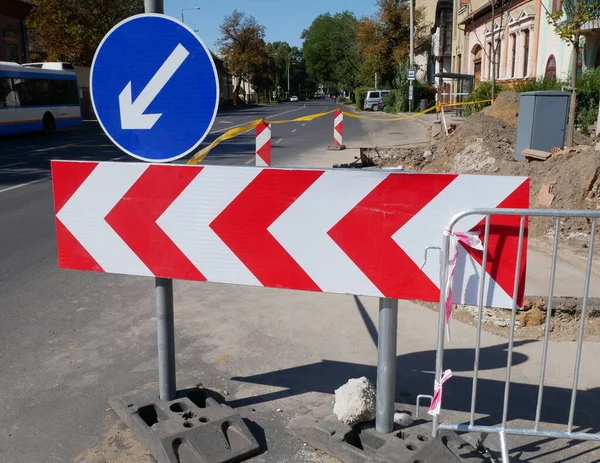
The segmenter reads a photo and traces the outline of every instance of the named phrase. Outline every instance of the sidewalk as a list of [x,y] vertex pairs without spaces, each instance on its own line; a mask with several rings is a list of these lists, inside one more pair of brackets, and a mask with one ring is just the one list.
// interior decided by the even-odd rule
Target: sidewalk
[[402,116],[378,112],[364,111],[358,112],[348,105],[337,105],[342,111],[350,112],[361,116],[360,119],[347,117],[344,121],[344,131],[348,130],[349,120],[360,123],[366,134],[359,137],[353,136],[352,141],[348,142],[348,137],[344,137],[345,150],[328,150],[324,148],[309,151],[301,158],[289,164],[294,166],[303,167],[330,168],[335,164],[351,163],[359,157],[361,148],[385,148],[397,146],[406,148],[421,147],[425,150],[429,146],[430,138],[427,128],[413,119],[408,119],[396,121],[385,121],[380,119],[398,117]]

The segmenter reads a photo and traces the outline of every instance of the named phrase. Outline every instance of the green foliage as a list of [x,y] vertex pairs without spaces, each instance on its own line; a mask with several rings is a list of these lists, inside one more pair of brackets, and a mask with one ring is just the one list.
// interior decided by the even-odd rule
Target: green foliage
[[[492,96],[492,81],[487,81],[479,84],[477,88],[467,97],[467,102],[481,101],[486,100],[491,100]],[[490,105],[492,103],[489,102],[485,103],[481,103],[469,105],[466,105],[463,114],[467,116],[480,111],[485,107]],[[496,99],[500,92],[504,90],[503,86],[496,83],[495,89],[495,93]]]
[[247,16],[242,12],[235,10],[229,15],[225,16],[224,21],[220,28],[222,37],[218,40],[219,47],[229,71],[238,78],[238,82],[242,79],[249,81],[258,89],[268,88],[271,84],[269,73],[269,60],[266,44],[264,40],[265,34],[265,28],[252,16]]
[[36,6],[27,20],[27,24],[32,60],[57,61],[62,61],[85,66],[91,65],[95,52],[101,40],[115,24],[128,17],[144,12],[144,4],[142,0],[35,0]]
[[555,78],[545,77],[536,79],[532,79],[526,82],[518,84],[514,87],[514,91],[518,92],[518,93],[534,91],[561,90],[561,87],[567,83],[563,81]]
[[356,26],[358,22],[353,13],[348,11],[332,15],[328,13],[318,16],[302,34],[304,57],[306,61],[306,69],[311,78],[321,82],[332,82],[345,88],[354,88],[359,82],[360,65],[356,43]]
[[573,43],[578,40],[580,32],[581,25],[593,19],[598,13],[598,9],[599,5],[597,0],[589,0],[585,1],[577,0],[578,8],[575,7],[575,0],[563,0],[561,4],[563,7],[553,12],[546,10],[546,18],[549,24],[553,25],[555,33],[564,41]]
[[598,115],[598,109],[600,93],[600,68],[586,70],[577,81],[577,102],[576,123],[579,127],[582,133],[587,134],[589,125],[595,125]]
[[402,111],[398,109],[398,108],[403,98],[401,91],[397,89],[392,89],[389,94],[384,97],[385,106],[383,110],[387,113],[392,113],[392,114]]
[[369,87],[363,87],[355,89],[355,109],[359,111],[363,109],[363,103],[366,97],[367,92],[372,89]]

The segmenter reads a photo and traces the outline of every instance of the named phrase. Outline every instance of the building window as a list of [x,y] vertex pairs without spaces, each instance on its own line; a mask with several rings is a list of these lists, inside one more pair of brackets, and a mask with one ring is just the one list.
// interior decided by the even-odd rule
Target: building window
[[476,44],[472,50],[473,68],[474,79],[477,81],[481,80],[482,58],[482,47]]
[[462,56],[463,55],[459,54],[457,56],[457,73],[461,73]]
[[545,77],[555,79],[556,77],[556,61],[554,55],[550,55],[547,62],[545,70]]
[[496,76],[496,80],[500,78],[500,71],[501,57],[502,57],[501,53],[502,45],[501,40],[497,40],[496,42],[495,59],[494,63],[496,72],[495,71]]
[[529,30],[525,30],[524,33],[524,45],[523,49],[524,53],[523,60],[523,77],[527,77],[528,73],[528,69],[529,47],[529,41],[530,35]]
[[13,62],[18,62],[18,52],[17,45],[15,44],[9,43],[5,46],[7,46],[7,60]]
[[488,60],[488,68],[487,73],[488,79],[491,79],[492,77],[491,64],[493,59],[492,54],[492,46],[490,41],[487,45],[487,50],[488,50],[487,54]]
[[512,48],[511,52],[512,50],[511,73],[510,75],[512,79],[513,78],[515,77],[516,55],[516,41],[517,39],[516,34],[512,34],[511,36]]
[[452,51],[452,10],[446,9],[443,14],[443,38],[442,55],[450,55]]

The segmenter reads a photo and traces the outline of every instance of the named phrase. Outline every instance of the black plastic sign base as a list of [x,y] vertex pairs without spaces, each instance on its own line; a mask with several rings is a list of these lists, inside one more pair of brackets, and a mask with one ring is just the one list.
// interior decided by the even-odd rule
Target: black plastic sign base
[[151,390],[131,393],[109,399],[109,403],[117,414],[147,448],[158,463],[221,463],[240,462],[260,452],[260,446],[241,417],[230,407],[224,404],[219,404],[211,395],[211,391],[201,388],[193,388],[179,392],[176,401],[164,402],[159,400],[157,391]]

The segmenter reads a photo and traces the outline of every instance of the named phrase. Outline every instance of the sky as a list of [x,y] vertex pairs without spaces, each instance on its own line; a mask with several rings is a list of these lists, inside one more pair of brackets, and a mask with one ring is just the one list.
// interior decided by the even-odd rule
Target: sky
[[189,8],[200,7],[200,10],[187,10],[183,11],[185,23],[196,31],[206,46],[214,52],[219,52],[216,42],[220,37],[220,28],[225,16],[237,9],[242,12],[255,17],[258,22],[266,28],[266,42],[287,41],[291,45],[301,47],[302,43],[301,36],[303,30],[307,29],[317,16],[328,12],[332,14],[346,10],[353,12],[357,18],[364,16],[371,16],[376,10],[375,0],[164,0],[165,14],[181,20],[181,8]]

